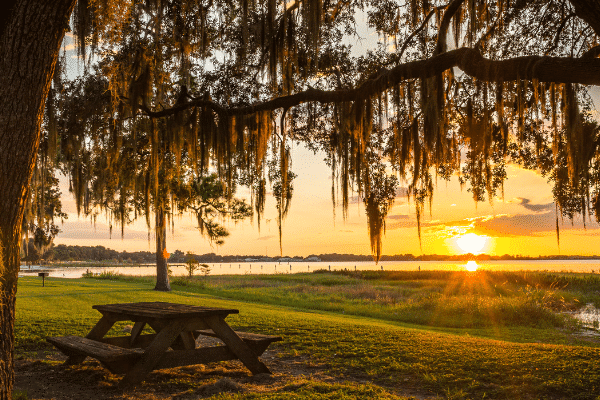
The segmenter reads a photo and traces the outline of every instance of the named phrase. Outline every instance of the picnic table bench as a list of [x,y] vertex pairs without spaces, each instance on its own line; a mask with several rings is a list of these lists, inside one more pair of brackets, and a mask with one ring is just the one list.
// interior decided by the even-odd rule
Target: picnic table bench
[[[238,359],[254,374],[271,372],[259,358],[272,342],[281,341],[281,337],[233,331],[224,320],[229,314],[239,313],[239,310],[196,306],[159,302],[133,303],[101,305],[92,306],[103,315],[85,338],[76,336],[50,337],[46,339],[69,357],[66,364],[79,364],[88,356],[96,359],[113,373],[126,374],[120,384],[127,385],[141,382],[151,370]],[[111,337],[103,337],[117,321],[134,321],[130,335]],[[225,345],[209,346],[198,346],[200,336],[210,336],[220,339]],[[155,333],[149,334],[140,334],[146,325],[152,328]]]

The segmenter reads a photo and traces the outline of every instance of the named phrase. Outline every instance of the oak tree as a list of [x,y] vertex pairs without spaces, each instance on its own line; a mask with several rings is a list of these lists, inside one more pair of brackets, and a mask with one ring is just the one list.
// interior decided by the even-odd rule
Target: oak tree
[[[260,210],[267,174],[265,158],[270,152],[278,170],[272,176],[281,185],[277,195],[282,216],[289,205],[289,143],[298,139],[327,152],[345,206],[351,189],[364,198],[374,256],[379,258],[386,217],[400,183],[405,182],[419,215],[435,190],[435,179],[459,174],[478,201],[502,191],[505,163],[516,162],[545,172],[553,184],[558,216],[600,216],[598,151],[599,130],[589,113],[588,87],[600,85],[600,2],[585,0],[203,0],[80,0],[73,18],[73,33],[78,39],[80,55],[92,64],[99,58],[106,61],[102,74],[108,79],[112,119],[107,127],[114,139],[114,154],[119,153],[119,138],[127,125],[138,119],[154,124],[167,123],[173,128],[172,145],[199,149],[198,162],[232,182],[242,176],[255,188],[255,203]],[[10,398],[12,387],[14,309],[22,220],[38,146],[43,108],[74,0],[13,0],[0,22],[0,205],[3,215],[0,224],[0,398]],[[353,55],[350,44],[362,24],[379,33],[382,42],[362,56]],[[151,158],[159,154],[158,141],[152,141]],[[357,15],[367,20],[358,25]]]

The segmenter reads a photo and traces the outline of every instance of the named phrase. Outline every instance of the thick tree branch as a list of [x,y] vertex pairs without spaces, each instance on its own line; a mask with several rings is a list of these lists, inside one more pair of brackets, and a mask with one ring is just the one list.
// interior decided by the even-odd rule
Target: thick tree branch
[[597,58],[599,55],[600,57],[600,45],[597,45],[588,50],[583,54],[581,58],[584,59],[590,59]]
[[451,20],[458,11],[465,0],[452,0],[449,4],[442,18],[439,30],[436,47],[434,55],[439,55],[447,50],[447,35],[448,29],[450,25]]
[[569,83],[576,83],[588,85],[600,85],[600,58],[579,58],[527,56],[497,61],[487,59],[474,49],[468,48],[460,48],[427,59],[405,63],[388,70],[384,70],[374,78],[368,80],[358,87],[353,89],[325,90],[311,89],[291,95],[279,97],[272,100],[252,105],[227,108],[209,100],[195,99],[187,103],[159,111],[153,111],[143,105],[138,106],[146,115],[155,118],[173,115],[192,107],[206,107],[221,115],[248,115],[258,112],[292,107],[307,102],[333,103],[348,102],[368,98],[384,91],[405,80],[430,78],[452,68],[457,67],[470,76],[485,82],[503,82],[521,80],[536,80],[540,82]]
[[600,2],[596,0],[568,0],[574,6],[576,15],[590,25],[596,34],[600,36]]

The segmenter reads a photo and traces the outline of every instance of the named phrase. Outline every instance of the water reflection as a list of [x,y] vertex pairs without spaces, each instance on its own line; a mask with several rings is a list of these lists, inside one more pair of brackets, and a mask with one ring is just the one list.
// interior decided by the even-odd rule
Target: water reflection
[[[509,260],[505,261],[471,261],[466,264],[462,261],[384,261],[377,264],[373,262],[283,262],[265,262],[251,263],[245,262],[223,263],[207,263],[211,268],[210,275],[235,274],[260,274],[303,273],[324,270],[374,271],[378,270],[391,271],[426,271],[430,270],[473,271],[484,269],[488,271],[534,271],[590,273],[597,273],[600,269],[600,260]],[[38,272],[48,271],[52,277],[78,278],[89,269],[93,273],[111,272],[129,275],[156,275],[156,269],[154,265],[149,264],[137,266],[127,265],[109,265],[94,267],[83,267],[76,262],[67,267],[59,267],[54,265],[41,267],[34,264],[30,269],[25,265],[21,267],[19,276],[37,276]],[[187,269],[182,265],[169,264],[174,276],[184,276],[188,274]]]
[[596,308],[591,302],[584,307],[570,314],[575,318],[579,320],[585,327],[589,328],[598,329],[600,321],[600,309]]
[[479,265],[475,262],[477,261],[468,261],[466,265],[465,264],[465,269],[470,272],[476,272],[479,267]]

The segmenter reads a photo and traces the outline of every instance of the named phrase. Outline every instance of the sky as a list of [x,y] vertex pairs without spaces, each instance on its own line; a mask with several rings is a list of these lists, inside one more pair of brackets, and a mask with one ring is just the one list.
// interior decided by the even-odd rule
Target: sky
[[[457,246],[457,238],[469,233],[485,237],[485,245],[481,252],[499,255],[507,254],[532,256],[561,254],[566,255],[580,254],[585,255],[599,254],[600,226],[594,221],[587,221],[585,228],[581,220],[565,220],[560,223],[560,246],[558,245],[555,228],[556,218],[550,185],[536,172],[524,170],[516,166],[508,166],[503,199],[497,198],[491,202],[475,203],[466,188],[461,189],[456,178],[446,181],[438,180],[430,213],[428,208],[422,217],[422,245],[419,244],[414,203],[398,196],[386,220],[386,231],[383,241],[383,254],[460,254],[468,252]],[[333,206],[331,196],[331,169],[323,162],[324,154],[314,154],[301,145],[292,148],[292,170],[298,175],[294,182],[294,192],[289,213],[283,224],[282,255],[306,257],[312,254],[337,253],[370,254],[370,245],[364,207],[355,194],[349,207],[347,219],[343,219],[341,205]],[[224,223],[231,233],[222,246],[213,246],[199,234],[193,217],[189,215],[176,216],[174,220],[175,229],[168,232],[167,247],[169,253],[177,249],[198,254],[208,253],[279,256],[280,252],[275,202],[269,197],[259,231],[257,220]],[[61,227],[62,231],[55,240],[56,244],[91,246],[100,245],[120,251],[154,251],[153,233],[148,241],[148,230],[144,219],[126,227],[123,239],[116,227],[111,237],[106,220],[100,216],[94,225],[90,220],[77,216],[74,201],[63,180],[63,206],[69,217]]]
[[[382,254],[462,254],[473,250],[466,246],[460,247],[457,242],[461,236],[474,233],[484,245],[479,252],[495,255],[585,255],[600,254],[600,226],[594,221],[560,220],[560,246],[557,241],[555,208],[550,186],[544,176],[510,165],[504,187],[504,197],[495,199],[491,202],[475,203],[466,188],[461,189],[456,176],[448,182],[439,180],[435,189],[431,210],[427,209],[421,219],[423,241],[419,242],[414,204],[403,197],[398,197],[387,217]],[[175,216],[173,229],[167,233],[167,251],[178,250],[200,254],[204,253],[277,256],[281,255],[305,257],[312,254],[335,253],[371,254],[366,215],[362,203],[355,194],[344,221],[341,205],[333,205],[331,197],[331,169],[324,163],[325,154],[314,154],[301,145],[295,145],[292,149],[292,171],[297,174],[290,211],[284,221],[280,252],[275,203],[269,196],[265,209],[265,215],[259,226],[256,219],[236,223],[224,222],[230,233],[223,246],[212,245],[201,236],[191,215]],[[126,227],[123,238],[118,227],[110,235],[107,219],[100,216],[94,224],[88,219],[77,216],[73,197],[69,194],[67,180],[62,179],[63,209],[68,215],[55,240],[56,244],[91,246],[100,245],[120,251],[155,251],[154,234],[149,231],[143,218]],[[355,51],[360,52],[371,46],[378,38],[368,34],[364,40],[355,44]],[[600,105],[600,91],[592,92],[595,105]],[[67,40],[67,50],[73,49]]]

